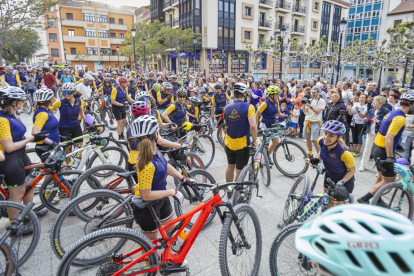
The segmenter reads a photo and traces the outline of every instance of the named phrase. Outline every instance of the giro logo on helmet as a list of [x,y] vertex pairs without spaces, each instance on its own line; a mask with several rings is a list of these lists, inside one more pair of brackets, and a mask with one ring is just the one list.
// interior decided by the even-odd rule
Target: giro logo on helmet
[[368,249],[379,249],[380,247],[378,243],[374,242],[348,242],[347,244],[349,248],[353,248]]

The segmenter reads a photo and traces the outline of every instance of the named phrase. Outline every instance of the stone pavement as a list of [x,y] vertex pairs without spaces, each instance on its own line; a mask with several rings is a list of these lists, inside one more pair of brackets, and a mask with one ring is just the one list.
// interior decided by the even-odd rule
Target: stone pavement
[[[288,193],[295,180],[282,175],[274,166],[271,170],[272,181],[269,187],[259,186],[259,193],[263,198],[254,197],[251,204],[258,216],[261,226],[263,243],[262,257],[259,275],[270,275],[269,266],[269,251],[272,243],[278,233],[277,224],[282,221],[282,213],[285,200]],[[205,229],[201,231],[197,239],[187,257],[191,275],[220,275],[219,263],[218,256],[219,240],[222,227],[217,215],[211,225]],[[40,219],[42,231],[39,244],[31,258],[25,263],[19,272],[24,276],[44,276],[55,275],[59,262],[58,258],[52,253],[50,242],[50,231],[56,215],[49,211],[47,215]],[[220,144],[216,142],[216,153],[214,161],[211,166],[207,169],[219,183],[225,183],[225,169],[227,162],[224,151]],[[374,164],[370,161],[370,169],[362,173],[357,170],[356,177],[356,182],[354,192],[356,198],[365,194],[369,190],[375,179],[375,170],[371,169]],[[20,117],[25,123],[29,131],[31,131],[32,121],[32,115],[22,114]],[[322,192],[322,180],[320,179],[316,188],[316,192]],[[311,169],[307,171],[312,181],[315,174]],[[305,148],[305,143],[300,139],[294,139],[294,140]],[[356,157],[356,167],[358,170],[361,157]],[[170,178],[169,183],[172,189],[172,182]]]

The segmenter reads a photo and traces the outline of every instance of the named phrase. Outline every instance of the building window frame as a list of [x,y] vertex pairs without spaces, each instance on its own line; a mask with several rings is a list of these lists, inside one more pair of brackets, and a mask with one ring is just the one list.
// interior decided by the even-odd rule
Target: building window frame
[[68,29],[68,36],[75,36],[75,30],[71,29]]
[[70,48],[70,54],[72,55],[76,55],[76,48]]
[[248,28],[242,27],[241,29],[242,37],[241,42],[244,43],[253,43],[254,39],[254,29],[252,28]]
[[119,33],[119,39],[125,39],[124,33]]
[[74,20],[73,17],[73,13],[66,13],[66,20]]
[[47,21],[47,26],[50,27],[56,27],[56,20],[53,18],[48,18]]
[[124,22],[122,18],[120,18],[118,19],[119,25],[124,25]]
[[109,34],[108,30],[98,30],[98,34],[99,38],[109,38]]
[[109,23],[111,24],[115,24],[115,18],[109,18]]
[[112,39],[116,39],[116,33],[110,33],[110,38]]
[[85,29],[85,36],[88,37],[96,37],[96,29]]
[[86,51],[88,55],[93,56],[98,56],[98,48],[96,47],[86,47]]
[[[242,18],[245,19],[253,20],[254,18],[255,11],[254,8],[255,8],[254,5],[248,3],[244,3],[243,1],[242,6]],[[246,11],[249,11],[250,13],[250,15],[246,14]]]
[[49,36],[49,41],[52,42],[58,42],[58,38],[56,33],[49,33],[48,38]]
[[312,11],[318,13],[320,12],[321,6],[320,0],[313,0]]
[[106,15],[97,14],[97,22],[100,23],[108,23],[108,16]]
[[59,53],[59,49],[53,48],[51,48],[51,56],[54,57],[59,57],[60,56]]
[[311,28],[312,31],[318,31],[319,27],[319,20],[315,19],[312,19]]
[[91,13],[83,13],[83,17],[84,21],[91,22],[95,22],[95,15]]

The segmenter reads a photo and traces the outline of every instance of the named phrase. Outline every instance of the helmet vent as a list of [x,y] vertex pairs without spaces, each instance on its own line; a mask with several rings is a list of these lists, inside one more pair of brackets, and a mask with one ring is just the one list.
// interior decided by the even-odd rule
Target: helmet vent
[[351,251],[347,250],[345,252],[349,258],[353,263],[355,265],[359,267],[361,267],[360,263],[358,261],[352,253]]
[[320,226],[320,229],[325,232],[331,234],[333,234],[333,231],[326,226],[325,225],[321,225],[323,226]]
[[393,259],[396,264],[397,268],[398,267],[405,273],[411,272],[411,270],[399,255],[400,254],[398,254],[394,252],[390,252],[389,254],[392,259]]
[[315,241],[315,246],[322,252],[325,254],[326,254],[326,250],[325,249],[320,243],[316,242]]
[[388,227],[390,226],[384,226],[383,224],[383,227],[391,233],[395,235],[401,235],[404,233],[402,232],[401,231],[394,228]]
[[347,231],[352,233],[356,233],[354,231],[345,224],[343,223],[338,223],[339,225],[340,226]]
[[321,238],[323,241],[329,244],[341,244],[339,242],[333,241],[325,238]]
[[376,232],[366,224],[363,222],[358,222],[360,225],[372,234],[379,234]]
[[370,252],[366,252],[368,256],[377,269],[382,272],[387,272],[385,268],[383,266],[379,260],[375,255],[374,253]]

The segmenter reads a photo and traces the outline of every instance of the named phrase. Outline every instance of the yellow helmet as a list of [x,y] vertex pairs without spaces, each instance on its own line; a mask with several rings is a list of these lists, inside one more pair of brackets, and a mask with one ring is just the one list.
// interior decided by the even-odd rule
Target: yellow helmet
[[184,122],[183,125],[183,129],[188,131],[191,130],[192,126],[192,124],[188,122]]
[[268,91],[268,95],[272,95],[276,94],[276,95],[281,93],[281,89],[277,86],[272,85],[274,86],[269,86]]
[[131,74],[134,75],[137,73],[134,71],[132,71]]

